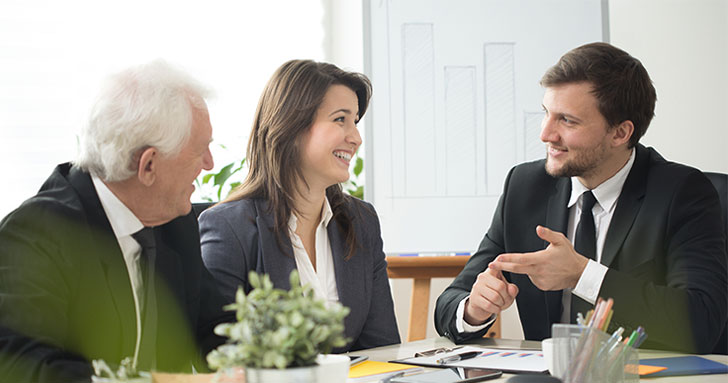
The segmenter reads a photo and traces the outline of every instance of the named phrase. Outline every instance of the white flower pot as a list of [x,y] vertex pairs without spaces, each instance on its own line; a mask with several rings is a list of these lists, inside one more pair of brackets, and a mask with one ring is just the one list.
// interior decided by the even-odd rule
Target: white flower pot
[[245,368],[245,383],[315,383],[319,382],[334,383],[345,383],[348,375],[350,357],[343,355],[326,354],[317,356],[317,361],[318,365],[305,367],[299,367],[283,369],[271,369]]

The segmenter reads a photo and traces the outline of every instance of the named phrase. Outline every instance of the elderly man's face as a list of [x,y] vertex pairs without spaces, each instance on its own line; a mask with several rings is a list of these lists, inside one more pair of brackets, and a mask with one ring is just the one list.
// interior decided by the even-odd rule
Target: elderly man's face
[[212,129],[207,108],[199,109],[193,108],[193,121],[189,139],[177,155],[159,159],[157,177],[154,197],[158,202],[159,214],[163,215],[164,221],[168,221],[180,216],[188,214],[191,209],[191,194],[195,191],[194,181],[200,173],[202,169],[211,170],[214,165],[209,146],[212,135]]

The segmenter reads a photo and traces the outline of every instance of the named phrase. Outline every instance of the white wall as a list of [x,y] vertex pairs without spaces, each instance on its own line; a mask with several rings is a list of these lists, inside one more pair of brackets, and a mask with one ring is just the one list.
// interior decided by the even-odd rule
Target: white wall
[[716,171],[728,173],[728,0],[610,0],[611,42],[640,59],[649,72],[657,91],[656,116],[642,142],[657,149],[667,159],[688,164],[706,171]]
[[191,0],[129,0],[122,2],[104,2],[92,0],[1,0],[0,5],[0,143],[0,161],[4,183],[0,190],[0,219],[35,193],[57,164],[74,159],[77,145],[76,133],[85,122],[94,97],[104,77],[125,67],[161,58],[181,67],[212,89],[216,95],[208,102],[215,141],[211,146],[218,171],[223,165],[243,157],[253,115],[261,92],[272,72],[285,61],[295,58],[324,59],[323,0],[270,0],[257,2],[217,0],[202,2]]
[[[653,79],[658,95],[655,118],[642,142],[657,149],[667,159],[688,164],[707,171],[728,172],[728,0],[609,0],[610,41],[641,60]],[[323,0],[332,4],[337,19],[328,57],[337,64],[358,70],[363,67],[357,52],[361,52],[361,30],[353,30],[361,25],[361,5],[359,0]],[[405,339],[412,282],[408,280],[391,280],[400,334]],[[523,334],[515,309],[509,309],[504,315],[502,331],[505,338],[522,338]],[[434,309],[434,301],[452,279],[434,279],[431,287],[430,316]],[[426,336],[437,336],[432,323]],[[374,97],[383,90],[374,89]]]

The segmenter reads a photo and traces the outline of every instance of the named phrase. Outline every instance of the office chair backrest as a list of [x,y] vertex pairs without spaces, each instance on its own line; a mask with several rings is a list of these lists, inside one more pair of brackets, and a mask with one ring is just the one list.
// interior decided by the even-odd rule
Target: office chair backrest
[[[724,229],[726,232],[726,237],[728,240],[728,174],[708,172],[703,172],[713,184],[715,187],[719,195],[723,219]],[[717,354],[728,354],[728,325],[727,324],[713,352]],[[726,244],[727,252],[728,250],[728,241],[727,239]],[[728,318],[725,320],[728,323]]]
[[[711,172],[703,172],[707,177],[713,184],[719,194],[720,202],[722,209],[723,221],[727,236],[728,236],[728,174],[717,173]],[[728,240],[726,244],[728,250]]]

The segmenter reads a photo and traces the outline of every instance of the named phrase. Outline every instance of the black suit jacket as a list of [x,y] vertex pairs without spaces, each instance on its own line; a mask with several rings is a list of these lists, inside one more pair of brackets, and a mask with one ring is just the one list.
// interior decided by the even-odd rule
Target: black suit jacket
[[[340,352],[376,347],[400,342],[386,268],[386,262],[382,247],[379,222],[373,208],[360,200],[350,198],[347,207],[352,218],[359,246],[351,259],[345,259],[348,247],[339,229],[336,219],[331,219],[327,228],[331,248],[338,293],[340,302],[351,310],[345,321],[345,335],[352,340],[344,347],[333,351]],[[268,274],[275,287],[289,290],[289,273],[297,268],[290,239],[286,234],[281,236],[284,251],[279,247],[273,228],[273,217],[268,211],[268,202],[260,199],[234,201],[218,205],[204,211],[199,217],[203,260],[217,281],[224,296],[232,303],[239,285],[248,293],[251,288],[247,281],[249,271],[253,270],[261,274]]]
[[[609,267],[598,296],[614,298],[614,313],[609,330],[624,326],[628,334],[639,325],[644,326],[649,336],[643,347],[702,353],[710,353],[726,324],[728,284],[726,274],[726,239],[722,227],[718,196],[710,181],[698,170],[664,160],[654,149],[638,145],[636,149],[636,159],[621,192],[605,241],[601,262]],[[570,178],[554,178],[546,174],[542,160],[516,166],[510,171],[490,228],[475,253],[460,274],[438,299],[435,314],[436,327],[439,333],[459,342],[482,336],[486,330],[470,334],[458,334],[455,325],[455,314],[458,303],[468,295],[477,275],[499,254],[509,252],[531,252],[544,249],[548,244],[535,235],[535,226],[542,225],[565,234],[568,222],[568,201],[571,191]],[[532,284],[527,275],[504,273],[506,278],[520,288],[516,300],[526,340],[540,340],[551,336],[551,324],[559,322],[562,310],[561,299],[562,291],[541,291]]]
[[[88,174],[67,163],[57,167],[36,196],[26,201],[0,223],[0,364],[0,375],[14,381],[89,381],[91,372],[90,360],[103,359],[112,365],[133,354],[136,340],[136,318],[131,285],[122,253]],[[223,321],[232,321],[234,316],[222,312],[224,301],[201,260],[197,225],[193,213],[155,228],[157,246],[155,287],[157,304],[156,369],[163,371],[189,371],[192,362],[202,369],[205,354],[224,340],[212,334],[214,326]],[[147,361],[140,361],[141,367],[146,367]]]

